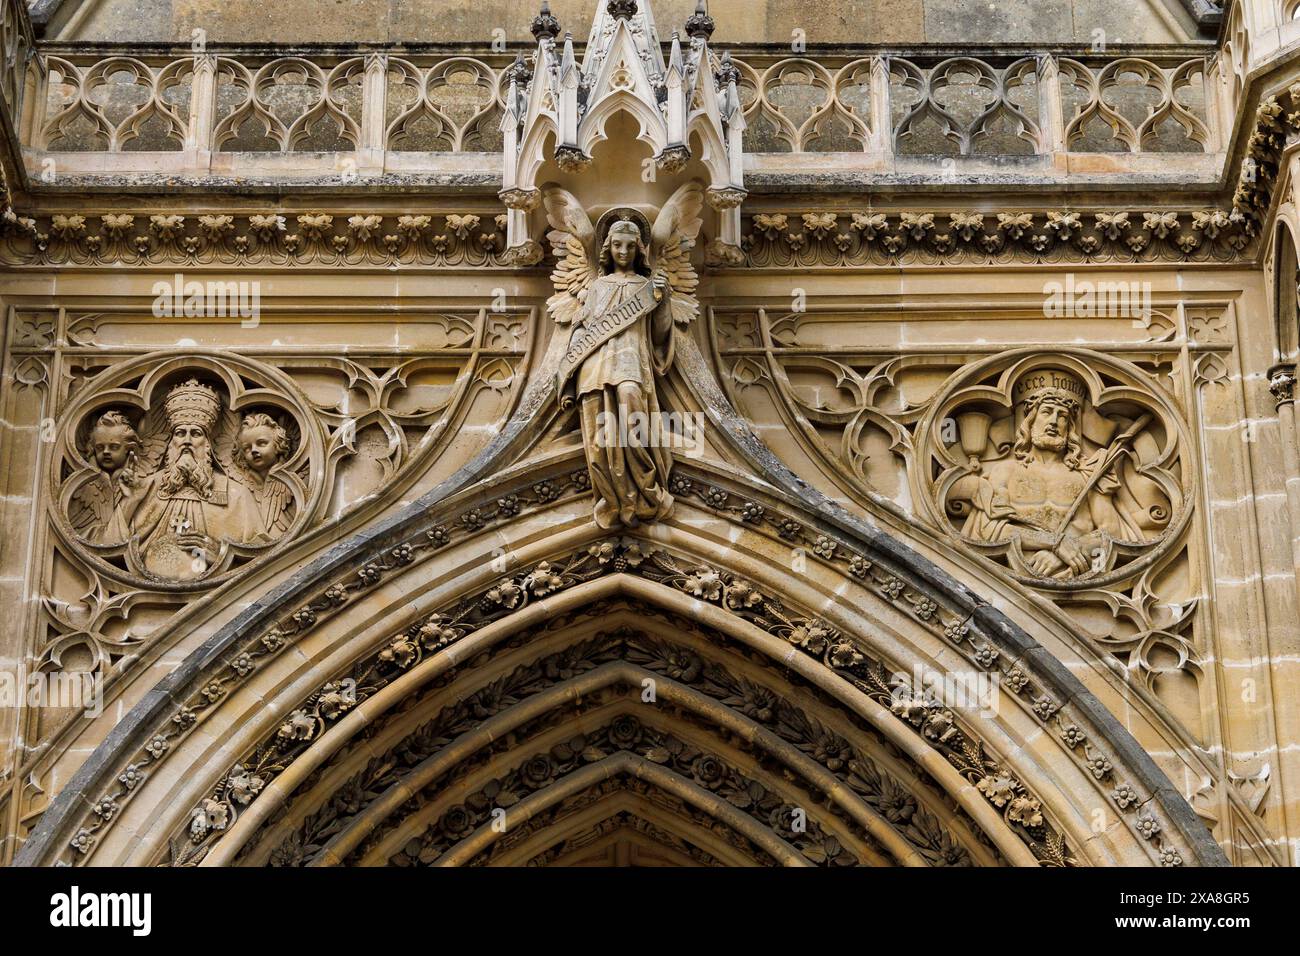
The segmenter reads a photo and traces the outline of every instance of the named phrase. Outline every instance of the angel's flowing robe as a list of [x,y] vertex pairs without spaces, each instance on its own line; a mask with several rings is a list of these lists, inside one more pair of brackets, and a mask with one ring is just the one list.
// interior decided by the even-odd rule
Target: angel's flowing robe
[[[663,373],[671,362],[672,319],[666,301],[608,340],[584,360],[575,378],[582,430],[596,503],[594,518],[598,526],[606,530],[620,524],[629,527],[667,517],[674,503],[667,486],[671,462],[670,450],[657,438],[658,431],[628,426],[660,419],[655,386],[655,372]],[[638,293],[651,280],[635,273],[614,273],[594,279],[579,318],[584,322],[595,321]]]
[[251,543],[262,531],[262,520],[251,492],[241,484],[218,471],[208,498],[202,498],[194,488],[186,487],[165,495],[159,486],[164,472],[158,471],[143,482],[137,492],[121,502],[109,531],[110,540],[135,539],[147,572],[161,578],[184,581],[202,577],[208,570],[194,554],[177,543],[183,534],[204,534],[216,540],[244,544]]

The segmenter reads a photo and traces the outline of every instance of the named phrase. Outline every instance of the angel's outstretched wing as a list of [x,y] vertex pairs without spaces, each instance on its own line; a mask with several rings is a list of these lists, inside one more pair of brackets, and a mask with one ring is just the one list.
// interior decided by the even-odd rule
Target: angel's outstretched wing
[[85,537],[95,529],[97,524],[105,520],[105,515],[111,515],[114,502],[110,485],[107,481],[93,479],[83,483],[74,494],[68,506],[68,519],[74,530]]
[[138,466],[134,469],[138,477],[145,477],[157,471],[162,464],[170,438],[171,429],[165,411],[164,403],[158,400],[148,411],[140,423],[138,431],[142,446],[138,455]]
[[677,189],[662,208],[652,227],[651,244],[656,261],[655,268],[667,278],[672,291],[670,303],[674,321],[685,326],[698,316],[699,308],[695,294],[699,279],[690,259],[690,253],[702,225],[703,187],[697,182],[689,182]]
[[582,296],[597,275],[594,244],[595,230],[589,217],[576,198],[570,192],[552,184],[544,189],[543,200],[551,230],[547,235],[557,260],[552,279],[557,291],[548,301],[550,312],[557,323],[563,326],[571,324],[582,306]]
[[242,482],[247,482],[245,467],[237,453],[237,442],[241,419],[238,413],[228,408],[223,408],[213,429],[212,446],[215,455],[224,473]]

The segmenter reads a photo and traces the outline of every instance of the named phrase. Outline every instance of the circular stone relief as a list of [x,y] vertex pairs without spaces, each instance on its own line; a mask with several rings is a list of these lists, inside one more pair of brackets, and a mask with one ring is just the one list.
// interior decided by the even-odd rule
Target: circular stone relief
[[295,537],[321,507],[325,437],[304,396],[284,374],[261,363],[224,353],[149,354],[106,370],[80,390],[56,426],[56,451],[52,474],[55,526],[73,550],[111,576],[141,587],[210,588],[242,566]]
[[1187,431],[1172,406],[1136,366],[1082,349],[1062,349],[1050,354],[1028,349],[1004,353],[961,370],[942,387],[921,425],[921,499],[932,520],[965,547],[1001,565],[1021,582],[1044,589],[1071,590],[1112,585],[1149,567],[1178,538],[1189,517],[1192,485]]

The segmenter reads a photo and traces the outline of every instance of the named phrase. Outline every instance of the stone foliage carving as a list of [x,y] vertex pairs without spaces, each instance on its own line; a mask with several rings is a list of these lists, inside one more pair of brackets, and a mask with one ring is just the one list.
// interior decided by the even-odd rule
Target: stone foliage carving
[[188,215],[142,211],[135,213],[73,213],[31,217],[7,213],[0,221],[0,260],[10,263],[96,265],[114,263],[130,265],[169,264],[182,266],[255,264],[273,266],[300,263],[365,266],[393,264],[484,267],[505,266],[506,214],[493,211],[388,215],[363,210],[351,214],[274,212],[250,215],[212,214]]
[[[439,713],[348,783],[340,797],[308,816],[272,855],[280,865],[308,862],[327,838],[412,768],[488,718],[556,682],[609,662],[629,661],[700,690],[769,727],[826,766],[902,831],[932,865],[968,865],[970,857],[953,834],[909,791],[916,783],[903,782],[795,704],[681,647],[624,629],[560,651],[519,669]],[[717,584],[717,600],[739,611],[759,594],[746,582],[708,568],[684,569],[665,551],[644,552],[635,544],[601,543],[561,564],[542,564],[488,590],[486,600],[472,601],[412,627],[348,677],[331,682],[283,723],[275,736],[232,770],[212,798],[192,812],[187,841],[173,841],[173,863],[194,863],[272,778],[360,700],[370,696],[427,657],[477,628],[484,603],[492,606],[488,620],[514,611],[535,599],[611,571],[643,573],[692,591]],[[859,861],[811,822],[807,831],[793,832],[775,819],[791,806],[766,784],[726,766],[726,762],[624,716],[605,730],[523,761],[522,767],[447,812],[408,856],[391,860],[397,865],[431,861],[489,818],[494,807],[508,808],[570,771],[623,750],[642,754],[652,763],[672,767],[784,833],[814,863],[849,866]],[[943,743],[962,755],[956,761],[993,789],[995,766],[974,742],[963,753],[953,716],[939,708]],[[996,776],[1010,823],[1042,827],[1041,805],[1012,776]],[[879,666],[870,675],[872,693],[908,720],[932,712],[932,706],[901,693]],[[770,606],[789,642],[817,653],[833,632],[825,626],[795,619]],[[524,738],[568,721],[567,714],[552,712],[496,743],[487,754],[509,752]],[[854,667],[864,660],[843,638],[833,648],[839,667]],[[431,799],[448,785],[442,780],[425,788]],[[690,630],[689,622],[673,618],[672,628]],[[353,854],[355,863],[381,832]],[[968,833],[980,831],[967,819]],[[528,644],[520,637],[510,647]]]
[[946,262],[999,263],[1018,261],[1051,262],[1191,260],[1226,261],[1236,258],[1251,240],[1246,218],[1238,212],[1218,210],[1177,210],[1131,211],[1011,210],[1003,212],[901,211],[867,209],[808,212],[763,212],[744,217],[742,239],[745,266],[774,269]]
[[[961,837],[949,832],[928,806],[948,806],[939,789],[923,801],[913,792],[926,775],[913,767],[917,779],[900,780],[794,703],[723,666],[700,659],[692,650],[623,628],[518,667],[507,676],[461,698],[412,731],[382,755],[373,758],[321,807],[293,808],[298,826],[277,844],[270,858],[279,864],[298,865],[316,857],[326,840],[413,768],[440,751],[452,740],[531,695],[604,664],[629,660],[655,673],[686,683],[768,727],[807,753],[828,755],[829,766],[891,822],[906,825],[907,837],[933,865],[968,865],[971,859],[961,843],[983,836],[960,810],[954,816],[963,821]],[[586,734],[526,763],[540,762],[539,769],[524,773],[521,788],[498,778],[495,791],[455,807],[460,822],[448,831],[464,836],[475,816],[481,821],[492,807],[507,808],[563,775],[553,761],[575,767],[597,762],[619,750],[634,752],[659,765],[678,765],[681,772],[741,809],[752,809],[775,797],[762,782],[729,780],[719,757],[703,757],[677,741],[665,739],[632,715],[623,714],[599,734]],[[413,656],[380,652],[378,669],[357,671],[355,683],[365,695],[416,665]],[[282,766],[287,755],[306,748],[302,735],[285,733],[250,760],[257,768]],[[611,609],[600,606],[548,623],[543,629],[513,639],[505,650],[512,652],[572,624],[598,618]],[[573,716],[566,707],[512,730],[511,739],[569,724]],[[671,628],[690,633],[695,626],[673,615],[638,605],[637,616],[664,617]],[[473,760],[476,767],[495,755],[512,753],[521,744],[499,741]],[[202,848],[173,843],[173,863],[194,860]],[[422,845],[418,851],[391,860],[395,865],[432,859],[430,846]],[[448,783],[441,780],[421,788],[430,798],[441,797]],[[583,710],[601,707],[603,695],[596,692],[584,698]],[[298,792],[313,788],[326,770],[321,767]],[[241,782],[251,772],[242,765],[227,780]],[[810,847],[803,835],[786,832],[783,839]],[[202,838],[227,828],[200,827]],[[615,701],[628,688],[605,695]],[[463,780],[467,772],[458,768],[453,780]],[[243,807],[227,807],[229,819]],[[779,765],[766,769],[779,778]],[[284,817],[283,811],[263,827]],[[658,706],[676,710],[665,701]]]
[[[769,268],[938,262],[1229,261],[1246,249],[1255,233],[1241,210],[1011,210],[994,214],[935,210],[898,211],[865,209],[807,213],[797,211],[757,213],[742,218],[740,249],[713,239],[705,246],[711,264]],[[10,210],[0,222],[0,261],[17,264],[227,265],[313,263],[344,266],[403,264],[490,267],[537,264],[542,252],[540,245],[506,249],[508,214],[475,212],[386,215],[363,210],[349,214],[279,212],[248,216],[133,213],[21,216]]]
[[[621,750],[642,751],[650,762],[670,769],[714,792],[790,842],[812,863],[829,866],[852,866],[864,863],[813,818],[800,828],[789,819],[796,810],[778,790],[737,769],[715,754],[702,750],[670,734],[642,726],[635,717],[628,717],[596,732],[579,736],[549,751],[533,754],[514,770],[475,793],[424,832],[419,842],[389,860],[394,865],[429,865],[476,828],[490,822],[493,809],[515,805],[527,792],[538,790],[584,764],[595,762]],[[482,857],[484,863],[526,839],[551,822],[542,814],[511,832]],[[949,851],[958,863],[966,857],[959,847],[952,846]],[[872,849],[884,856],[877,843]]]

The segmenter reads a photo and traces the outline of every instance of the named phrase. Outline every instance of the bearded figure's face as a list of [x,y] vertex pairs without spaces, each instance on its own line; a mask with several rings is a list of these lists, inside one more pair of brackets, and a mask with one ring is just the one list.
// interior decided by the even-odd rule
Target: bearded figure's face
[[213,484],[213,470],[211,447],[205,430],[199,425],[178,425],[173,430],[164,465],[163,490],[169,494],[190,486],[206,498],[210,492]]
[[1071,410],[1067,404],[1050,398],[1043,400],[1035,411],[1030,430],[1030,439],[1034,448],[1056,452],[1062,452],[1066,449],[1072,425]]

